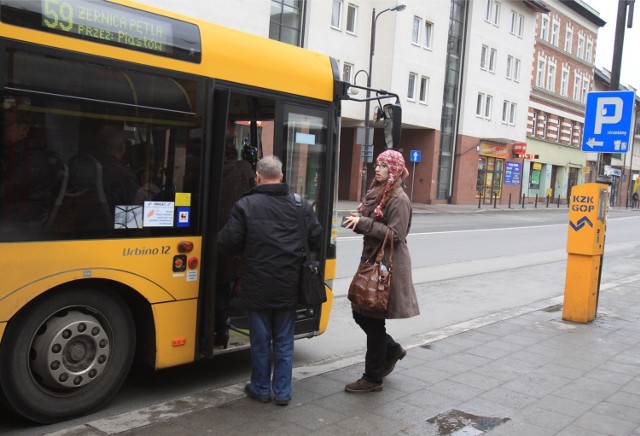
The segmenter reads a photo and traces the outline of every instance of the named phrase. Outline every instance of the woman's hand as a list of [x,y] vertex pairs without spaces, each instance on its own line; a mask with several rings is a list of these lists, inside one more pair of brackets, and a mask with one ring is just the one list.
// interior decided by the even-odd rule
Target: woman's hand
[[353,229],[354,230],[358,223],[360,219],[360,217],[357,213],[353,212],[351,212],[349,216],[345,217],[344,222],[344,227],[349,229]]

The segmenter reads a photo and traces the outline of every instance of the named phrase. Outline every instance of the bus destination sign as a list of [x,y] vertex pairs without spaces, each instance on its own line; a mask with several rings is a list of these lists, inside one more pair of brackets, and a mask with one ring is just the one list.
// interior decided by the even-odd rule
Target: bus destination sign
[[[136,50],[193,62],[200,62],[201,54],[200,36],[198,27],[192,24],[101,0],[0,0],[0,16],[2,21],[8,23],[73,37]],[[38,14],[38,22],[34,17],[34,12]]]

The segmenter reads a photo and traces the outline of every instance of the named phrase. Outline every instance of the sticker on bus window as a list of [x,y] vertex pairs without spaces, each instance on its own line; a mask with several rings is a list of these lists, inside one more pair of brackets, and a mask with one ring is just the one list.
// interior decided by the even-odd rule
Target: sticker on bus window
[[175,205],[176,207],[180,206],[184,206],[189,207],[191,202],[191,194],[189,193],[183,193],[179,192],[175,194]]
[[144,201],[144,221],[143,223],[144,227],[173,227],[174,221],[174,202],[152,201]]
[[143,207],[138,205],[115,205],[114,222],[114,229],[143,229]]
[[178,228],[189,227],[190,225],[190,207],[177,207],[176,210],[176,225]]

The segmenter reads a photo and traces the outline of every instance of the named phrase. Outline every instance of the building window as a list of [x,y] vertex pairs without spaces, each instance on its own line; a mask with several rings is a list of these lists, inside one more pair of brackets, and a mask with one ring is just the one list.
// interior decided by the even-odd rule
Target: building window
[[496,1],[493,6],[492,23],[493,25],[498,26],[499,26],[499,21],[501,8],[501,4],[500,3]]
[[580,90],[582,79],[580,75],[576,72],[574,74],[573,99],[579,102],[580,98]]
[[548,41],[549,23],[549,19],[546,17],[542,17],[540,34],[540,38],[545,41]]
[[568,28],[566,30],[565,39],[564,50],[569,53],[573,52],[572,51],[572,45],[573,33],[572,29]]
[[546,61],[544,60],[538,60],[537,72],[536,77],[536,86],[540,87],[544,87],[544,83],[546,68]]
[[413,73],[409,73],[408,85],[407,98],[410,100],[415,100],[416,82],[417,78],[417,74]]
[[591,41],[587,41],[586,48],[586,53],[585,60],[590,63],[592,62],[592,57],[593,45]]
[[485,100],[484,117],[485,119],[490,120],[491,118],[493,97],[489,95],[487,95]]
[[516,103],[510,102],[504,99],[503,104],[502,117],[502,121],[504,124],[515,125],[516,113]]
[[557,142],[561,143],[562,141],[562,131],[564,122],[564,118],[562,117],[558,117],[557,124],[557,139],[556,137]]
[[569,70],[564,68],[563,69],[561,75],[560,95],[564,97],[568,97],[568,90]]
[[576,54],[578,58],[583,59],[584,57],[584,36],[580,35],[578,37],[578,41],[577,52]]
[[497,61],[497,50],[492,48],[490,52],[489,65],[489,72],[495,73],[495,69]]
[[351,83],[352,81],[352,77],[353,73],[354,65],[346,62],[343,63],[342,75],[342,79],[344,82]]
[[554,92],[555,90],[556,68],[556,64],[551,62],[550,62],[548,66],[547,85],[547,90]]
[[516,11],[512,10],[511,11],[510,29],[510,33],[515,35],[517,31],[518,21],[518,15]]
[[516,103],[511,102],[510,104],[509,115],[509,124],[513,126],[514,124],[515,126],[516,116],[516,111],[517,107]]
[[520,81],[520,79],[521,61],[520,60],[516,58],[515,60],[514,67],[513,81],[518,82]]
[[560,23],[554,20],[552,24],[551,35],[551,44],[555,46],[558,46]]
[[514,60],[513,56],[509,55],[508,54],[507,61],[506,78],[508,79],[512,79],[513,73],[513,68]]
[[270,19],[269,38],[297,46],[303,46],[303,32],[301,31],[304,20],[304,12],[305,0],[271,0],[271,12]]
[[507,124],[509,115],[509,101],[505,100],[503,101],[502,118],[502,123]]
[[532,125],[531,136],[537,136],[537,130],[536,132],[538,120],[538,112],[534,110],[532,116]]
[[419,98],[419,102],[422,103],[427,104],[428,94],[429,83],[430,81],[429,77],[423,76],[421,78],[420,85]]
[[346,32],[353,34],[357,33],[356,32],[357,26],[357,15],[358,9],[355,5],[349,3],[347,11]]
[[482,45],[481,53],[480,68],[483,70],[487,70],[489,51],[489,47],[485,45]]
[[487,0],[486,2],[485,17],[485,21],[490,22],[491,18],[492,2],[492,0]]
[[524,31],[524,22],[525,18],[523,15],[519,15],[518,33],[518,37],[521,38],[523,37]]
[[548,135],[548,113],[547,115],[546,113],[542,115],[542,137],[543,139],[547,139]]
[[584,79],[582,85],[582,89],[581,102],[584,103],[586,102],[586,98],[589,91],[590,82],[586,79]]
[[433,28],[433,24],[425,21],[424,32],[424,48],[430,49],[432,48]]
[[412,35],[412,39],[411,40],[412,44],[419,45],[420,41],[420,29],[422,21],[420,17],[414,16],[413,21]]
[[482,93],[478,93],[477,99],[476,110],[476,116],[481,117],[483,116],[484,106],[484,101],[485,95]]
[[333,0],[332,12],[331,19],[331,27],[338,29],[341,29],[342,22],[343,0]]

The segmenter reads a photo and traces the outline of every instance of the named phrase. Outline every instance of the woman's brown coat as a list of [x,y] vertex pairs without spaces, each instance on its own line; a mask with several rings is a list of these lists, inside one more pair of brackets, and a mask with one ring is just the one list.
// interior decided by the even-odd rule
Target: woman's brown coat
[[[363,262],[371,256],[384,238],[388,228],[393,229],[394,239],[393,268],[392,273],[391,292],[387,312],[374,312],[352,305],[353,311],[369,317],[390,319],[401,318],[407,318],[419,315],[419,307],[412,280],[410,255],[406,242],[406,237],[410,229],[412,213],[411,203],[405,192],[401,189],[397,189],[389,193],[390,197],[382,211],[384,216],[380,219],[361,216],[354,231],[364,235],[362,258]],[[385,249],[385,259],[389,256],[389,243]]]

